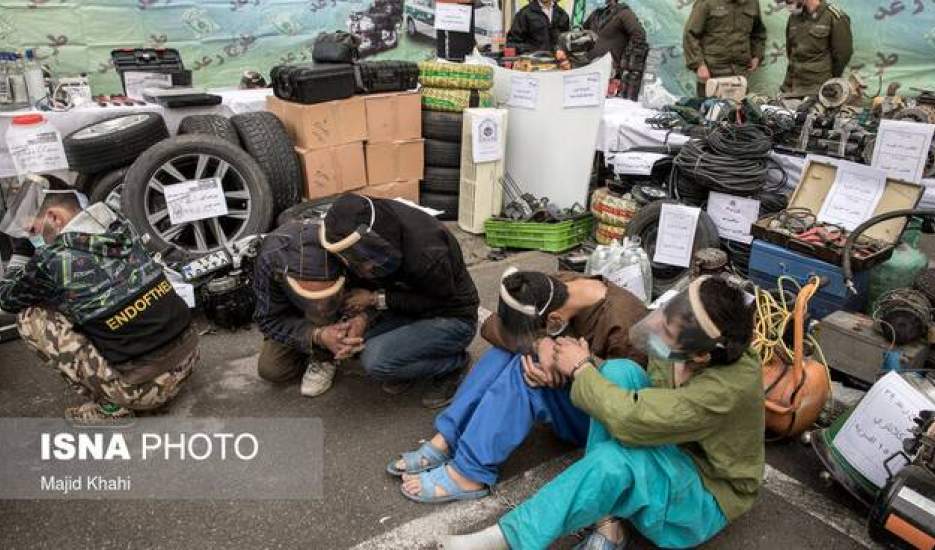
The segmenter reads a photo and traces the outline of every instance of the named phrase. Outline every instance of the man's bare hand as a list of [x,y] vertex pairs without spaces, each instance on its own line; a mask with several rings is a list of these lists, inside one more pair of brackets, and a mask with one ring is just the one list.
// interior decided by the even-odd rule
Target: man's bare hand
[[364,335],[368,326],[368,320],[365,314],[359,314],[354,317],[346,321],[348,324],[348,337],[362,338]]
[[708,68],[705,64],[701,64],[698,68],[696,72],[699,80],[704,83],[711,78],[711,74]]
[[590,356],[589,344],[584,338],[575,339],[566,337],[562,337],[557,340],[554,353],[555,367],[561,374],[567,377],[571,377],[575,368]]
[[337,357],[343,351],[346,346],[343,342],[347,336],[348,326],[347,322],[342,322],[326,326],[321,329],[318,334],[318,344],[327,349]]
[[753,57],[750,61],[748,68],[750,72],[756,71],[758,68],[760,64],[760,59],[756,57]]
[[532,388],[538,388],[547,386],[547,379],[546,375],[537,365],[534,358],[529,355],[523,355],[521,358],[524,379],[527,385]]

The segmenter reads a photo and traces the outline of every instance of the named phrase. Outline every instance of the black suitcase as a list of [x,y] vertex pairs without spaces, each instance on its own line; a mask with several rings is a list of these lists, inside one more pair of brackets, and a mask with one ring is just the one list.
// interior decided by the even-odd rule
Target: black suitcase
[[301,64],[297,65],[283,65],[275,66],[271,72],[271,77],[274,94],[281,99],[306,104],[310,104],[342,99],[350,97],[355,93],[356,84],[355,71],[353,66],[349,64]]
[[415,89],[418,85],[419,71],[418,64],[411,62],[386,60],[388,61],[376,61],[362,62],[355,66],[358,93],[372,93],[402,91]]

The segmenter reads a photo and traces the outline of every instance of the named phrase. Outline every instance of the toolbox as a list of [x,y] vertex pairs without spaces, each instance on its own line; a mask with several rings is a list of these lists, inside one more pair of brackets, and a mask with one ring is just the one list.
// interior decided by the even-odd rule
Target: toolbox
[[275,96],[283,100],[307,104],[312,104],[336,100],[345,99],[354,95],[356,88],[356,80],[354,67],[349,64],[300,64],[296,65],[279,65],[272,68],[271,73],[272,86]]
[[[752,245],[749,263],[749,278],[758,286],[764,289],[778,289],[778,279],[782,276],[788,277],[800,285],[804,285],[814,276],[822,277],[825,283],[809,303],[809,311],[813,318],[820,319],[838,310],[853,311],[862,311],[865,306],[869,282],[869,272],[855,273],[854,284],[858,294],[851,293],[845,285],[842,269],[838,266],[756,238]],[[786,290],[794,290],[794,285],[787,284],[782,287]]]
[[357,88],[357,93],[371,93],[405,91],[418,88],[419,70],[418,64],[413,62],[388,60],[386,61],[365,61],[355,65]]
[[192,83],[192,72],[185,69],[181,56],[178,50],[171,48],[125,48],[111,50],[111,56],[114,66],[120,77],[125,95],[126,93],[125,73],[131,71],[155,73],[162,73],[171,75],[172,87],[190,87]]
[[[837,168],[834,164],[811,160],[803,171],[802,178],[789,200],[788,208],[805,208],[815,214],[819,212],[835,180]],[[770,224],[779,214],[772,214],[761,218],[751,227],[753,236],[838,266],[842,263],[841,249],[814,244],[798,239],[787,233],[769,228]],[[899,218],[883,222],[869,228],[862,235],[889,244],[869,257],[852,257],[852,267],[854,271],[865,271],[889,259],[907,223],[907,218]],[[876,215],[901,209],[915,208],[921,199],[924,190],[922,186],[891,178],[887,178],[884,192],[874,213]]]
[[900,368],[917,369],[924,367],[928,352],[928,344],[923,340],[895,347],[874,328],[874,321],[868,316],[858,313],[837,311],[822,319],[817,330],[817,339],[829,368],[846,375],[863,387],[869,387],[879,378],[884,359],[883,353],[892,350],[900,353]]

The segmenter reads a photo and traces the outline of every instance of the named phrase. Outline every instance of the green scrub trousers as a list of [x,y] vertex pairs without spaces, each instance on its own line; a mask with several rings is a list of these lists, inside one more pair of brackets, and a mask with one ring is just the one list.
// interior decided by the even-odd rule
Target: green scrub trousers
[[[608,516],[625,519],[644,536],[660,547],[681,548],[697,546],[714,536],[728,524],[713,495],[706,490],[692,459],[676,445],[649,447],[628,447],[613,439],[602,424],[592,419],[585,456],[543,487],[531,498],[501,518],[499,524],[511,548],[517,550],[544,549],[561,536],[578,531]],[[604,363],[601,374],[618,386],[635,391],[650,386],[650,379],[639,365],[629,360],[613,360]]]

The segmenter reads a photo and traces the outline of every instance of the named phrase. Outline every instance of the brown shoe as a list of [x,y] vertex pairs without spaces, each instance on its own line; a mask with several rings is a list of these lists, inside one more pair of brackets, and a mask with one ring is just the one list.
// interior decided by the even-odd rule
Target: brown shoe
[[423,406],[429,409],[438,409],[446,406],[450,404],[470,364],[471,358],[469,354],[465,351],[461,366],[454,370],[440,377],[434,379],[430,381],[428,386],[423,393],[421,401]]

